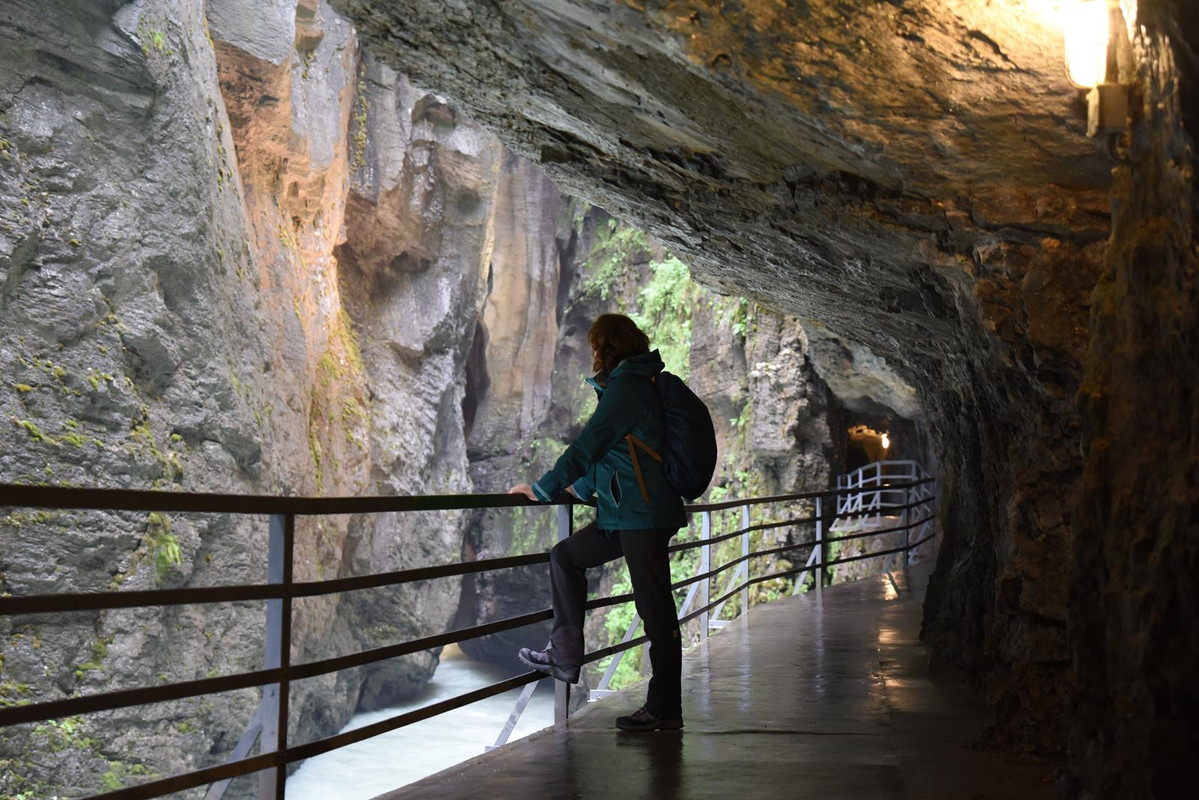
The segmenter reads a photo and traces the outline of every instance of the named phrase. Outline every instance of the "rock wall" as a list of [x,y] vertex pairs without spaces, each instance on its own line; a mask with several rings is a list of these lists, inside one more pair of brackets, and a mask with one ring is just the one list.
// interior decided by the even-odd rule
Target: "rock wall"
[[[259,423],[264,394],[247,380],[268,371],[273,360],[266,319],[250,294],[254,261],[243,244],[250,231],[231,177],[237,170],[200,3],[80,3],[49,17],[43,4],[9,2],[0,14],[5,56],[0,62],[0,276],[0,357],[4,378],[0,393],[0,481],[242,492],[270,491],[279,477],[271,446],[276,431]],[[3,591],[21,594],[256,582],[263,579],[264,522],[237,518],[6,510],[0,540]],[[240,606],[3,619],[3,682],[5,702],[27,702],[256,668],[261,662],[262,607]],[[200,766],[210,750],[228,750],[257,701],[255,692],[238,692],[203,700],[154,705],[86,718],[74,724],[5,730],[2,793],[83,794],[138,771],[165,774],[180,766]]]
[[1199,364],[1199,255],[1196,221],[1199,217],[1199,191],[1195,179],[1195,144],[1199,137],[1199,18],[1186,3],[1142,2],[1134,37],[1136,70],[1126,77],[1133,86],[1131,130],[1113,180],[1113,232],[1093,301],[1086,381],[1081,393],[1087,429],[1085,470],[1073,525],[1069,656],[1079,677],[1069,730],[1073,769],[1070,788],[1081,797],[1182,798],[1194,793],[1185,768],[1199,749],[1197,602],[1196,567],[1199,548],[1199,412],[1194,398]]
[[[485,288],[501,149],[493,138],[390,70],[362,57],[353,28],[322,2],[77,2],[49,17],[37,3],[7,3],[0,12],[0,363],[0,481],[261,494],[343,495],[469,492],[463,413],[467,353]],[[17,594],[256,583],[265,580],[266,521],[229,516],[10,511],[0,516],[0,590]],[[19,703],[258,669],[262,662],[263,611],[254,604],[0,620],[0,702]],[[258,692],[246,691],[6,730],[0,738],[0,794],[82,794],[220,762],[231,750],[258,704]],[[458,557],[464,521],[459,513],[299,520],[295,578],[309,580],[439,563]],[[293,620],[293,664],[445,631],[458,605],[458,581],[297,602]],[[292,687],[292,736],[307,740],[337,731],[355,709],[384,706],[421,688],[436,664],[435,653],[313,679]]]

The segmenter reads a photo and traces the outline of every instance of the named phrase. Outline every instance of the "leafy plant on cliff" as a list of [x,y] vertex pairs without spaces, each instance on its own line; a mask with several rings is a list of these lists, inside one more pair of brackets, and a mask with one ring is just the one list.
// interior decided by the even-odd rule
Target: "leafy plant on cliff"
[[173,567],[183,565],[182,552],[177,539],[171,532],[171,521],[166,515],[156,512],[148,514],[147,527],[143,539],[147,552],[155,565],[157,581],[161,583]]
[[604,301],[613,298],[618,309],[624,310],[626,292],[619,291],[629,282],[631,266],[649,259],[650,243],[645,233],[635,228],[620,225],[615,219],[609,218],[598,226],[595,241],[584,262],[584,278],[580,287],[582,295],[596,297]]
[[649,266],[652,276],[650,282],[640,290],[638,297],[639,310],[630,316],[648,335],[653,346],[659,349],[668,369],[686,380],[689,376],[691,341],[691,307],[696,298],[697,286],[691,281],[689,267],[672,255],[660,261],[652,262]]

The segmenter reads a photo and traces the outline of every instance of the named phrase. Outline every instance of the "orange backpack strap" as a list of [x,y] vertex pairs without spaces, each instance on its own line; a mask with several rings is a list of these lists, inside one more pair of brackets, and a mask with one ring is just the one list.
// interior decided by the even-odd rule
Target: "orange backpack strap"
[[635,445],[642,450],[660,464],[663,460],[662,456],[637,437],[633,436],[632,434],[628,434],[626,438],[629,440],[630,445]]
[[626,436],[626,441],[642,498],[648,505],[649,499],[648,493],[639,461],[634,446],[634,438],[631,434]]

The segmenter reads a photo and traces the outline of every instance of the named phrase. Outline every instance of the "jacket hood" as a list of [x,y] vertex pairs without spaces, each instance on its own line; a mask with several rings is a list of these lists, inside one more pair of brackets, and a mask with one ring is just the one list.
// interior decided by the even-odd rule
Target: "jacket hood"
[[652,378],[664,370],[665,365],[660,356],[659,350],[655,349],[648,352],[628,357],[620,362],[606,375],[598,375],[587,379],[587,383],[600,389],[621,374],[632,374],[647,378]]

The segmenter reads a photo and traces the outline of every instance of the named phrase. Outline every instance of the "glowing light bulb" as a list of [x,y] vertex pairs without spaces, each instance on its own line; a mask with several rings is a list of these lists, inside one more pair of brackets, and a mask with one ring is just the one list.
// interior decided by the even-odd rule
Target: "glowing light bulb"
[[1107,56],[1111,30],[1108,0],[1076,0],[1064,8],[1062,18],[1065,40],[1065,57],[1068,74],[1071,81],[1080,87],[1092,88],[1105,81],[1107,70]]
[[883,433],[881,439],[883,449],[889,449],[890,443],[889,437],[887,433]]

